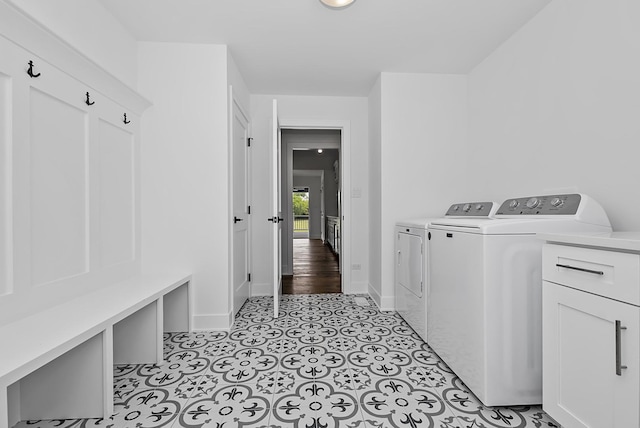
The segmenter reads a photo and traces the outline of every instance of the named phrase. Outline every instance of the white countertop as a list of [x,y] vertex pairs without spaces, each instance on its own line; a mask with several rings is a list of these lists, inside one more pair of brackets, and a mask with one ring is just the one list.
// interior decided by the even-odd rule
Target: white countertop
[[597,247],[616,250],[622,250],[640,252],[640,232],[612,232],[608,233],[595,233],[591,234],[585,233],[546,233],[538,234],[538,237],[549,242],[553,242],[565,244],[593,247]]

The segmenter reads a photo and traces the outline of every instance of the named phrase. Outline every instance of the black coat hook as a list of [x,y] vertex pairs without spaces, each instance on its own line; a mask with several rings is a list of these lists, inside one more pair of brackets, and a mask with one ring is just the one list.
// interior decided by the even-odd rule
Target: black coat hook
[[31,60],[27,63],[29,64],[29,68],[27,72],[31,78],[36,78],[40,76],[42,74],[40,73],[35,74],[34,75],[33,70],[34,65],[32,60]]
[[127,121],[127,116],[125,112],[124,114],[124,118],[123,122],[124,124],[128,124],[132,121],[128,120]]
[[90,100],[90,96],[89,92],[86,92],[86,99],[85,103],[89,106],[96,104],[94,103],[96,102],[91,102]]

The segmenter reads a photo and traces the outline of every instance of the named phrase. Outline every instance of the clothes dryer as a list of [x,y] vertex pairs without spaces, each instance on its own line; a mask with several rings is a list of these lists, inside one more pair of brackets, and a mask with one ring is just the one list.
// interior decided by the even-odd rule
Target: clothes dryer
[[611,232],[611,226],[606,213],[596,201],[584,194],[568,194],[509,199],[502,204],[493,219],[470,219],[446,217],[431,221],[427,231],[431,233],[429,244],[430,269],[427,317],[427,342],[484,404],[490,406],[540,404],[542,389],[541,255],[543,241],[536,237],[536,233],[559,232]]
[[426,261],[427,241],[426,237],[427,229],[430,219],[403,220],[395,225],[395,309],[400,315],[422,339],[426,341],[426,304],[425,300],[426,290],[426,273],[425,269]]

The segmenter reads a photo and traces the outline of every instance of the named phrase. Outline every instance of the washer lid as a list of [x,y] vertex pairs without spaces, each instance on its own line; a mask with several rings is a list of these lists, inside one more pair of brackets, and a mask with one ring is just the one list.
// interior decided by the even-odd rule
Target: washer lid
[[403,227],[416,228],[427,229],[428,225],[435,219],[431,218],[420,218],[416,219],[410,219],[397,222],[395,226]]
[[559,216],[554,218],[529,216],[524,216],[517,218],[473,219],[459,219],[445,218],[432,221],[430,229],[434,229],[453,230],[461,232],[489,235],[529,234],[544,233],[567,232],[606,232],[611,230],[610,226],[597,225],[584,222],[574,216]]
[[455,229],[472,233],[481,233],[488,226],[496,222],[496,219],[484,218],[460,218],[444,217],[446,218],[437,219],[432,221],[429,227],[431,229]]
[[532,218],[481,219],[443,219],[432,221],[430,228],[434,229],[455,230],[459,232],[474,233],[482,235],[535,235],[536,233],[571,232],[605,232],[611,228],[581,222],[572,217],[570,218]]

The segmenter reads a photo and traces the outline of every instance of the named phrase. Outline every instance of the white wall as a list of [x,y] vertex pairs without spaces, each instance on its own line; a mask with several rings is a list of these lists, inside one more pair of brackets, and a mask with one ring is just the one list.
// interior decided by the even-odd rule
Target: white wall
[[509,197],[549,193],[557,190],[580,191],[593,197],[602,204],[616,230],[640,230],[639,167],[640,145],[640,3],[634,0],[567,0],[553,2],[488,58],[473,70],[469,77],[469,152],[472,193],[480,198],[503,200]]
[[[380,271],[373,269],[371,282],[370,293],[383,310],[392,310],[394,306],[394,226],[397,221],[409,218],[441,216],[449,205],[462,197],[466,183],[465,150],[467,119],[467,81],[466,76],[392,73],[382,73],[380,81],[380,120],[381,126],[379,155],[376,149],[372,160],[380,164],[371,165],[374,187],[380,179],[380,216],[379,231],[373,229],[372,234],[380,233],[380,243],[376,246],[372,245],[370,250],[379,253]],[[371,107],[377,107],[377,87],[372,94]],[[377,146],[377,137],[372,144]]]
[[[0,0],[21,10],[46,27],[54,34],[73,46],[83,54],[129,86],[135,89],[137,82],[137,42],[129,32],[96,0]],[[35,53],[42,54],[36,46]]]
[[238,102],[243,110],[248,114],[250,109],[250,95],[242,74],[238,68],[233,57],[227,49],[227,71],[228,83],[233,87],[233,96]]
[[[265,220],[270,216],[269,193],[269,122],[271,115],[272,99],[277,98],[279,105],[279,116],[283,122],[290,120],[332,120],[349,121],[351,133],[351,150],[352,162],[350,174],[351,182],[351,189],[345,189],[345,197],[350,197],[353,190],[357,190],[359,197],[351,197],[353,226],[351,232],[352,247],[351,254],[351,264],[360,264],[360,270],[352,270],[351,288],[352,292],[366,292],[368,281],[369,241],[368,166],[368,127],[367,98],[362,97],[282,96],[276,95],[251,95],[251,112],[254,141],[252,148],[252,186],[253,194],[252,217],[252,241],[254,254],[268,254],[269,238],[269,223]],[[252,266],[253,294],[265,294],[269,293],[271,271],[269,258],[253,256]]]
[[154,104],[147,112],[143,120],[142,169],[142,247],[143,271],[186,271],[194,274],[192,283],[194,310],[194,329],[229,327],[231,312],[229,303],[228,240],[229,229],[228,204],[228,109],[227,50],[226,46],[164,43],[139,43],[140,92],[146,95]]

